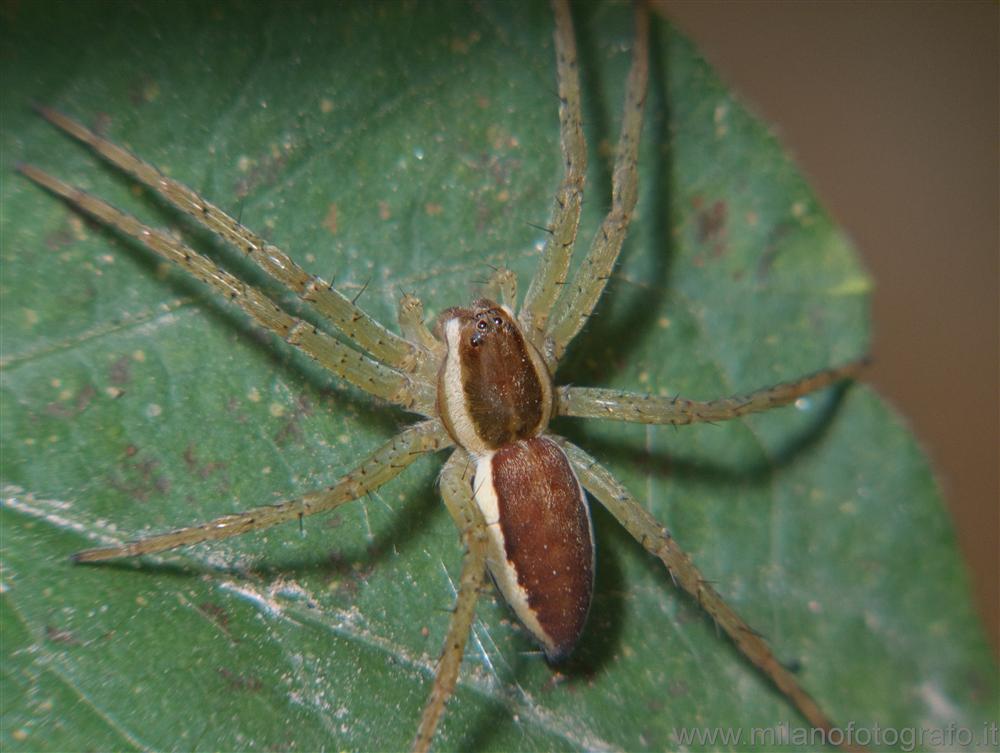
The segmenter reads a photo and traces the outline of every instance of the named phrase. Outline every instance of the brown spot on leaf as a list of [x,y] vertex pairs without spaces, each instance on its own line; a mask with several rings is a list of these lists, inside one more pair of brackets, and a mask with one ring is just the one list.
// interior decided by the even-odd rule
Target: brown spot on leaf
[[94,132],[103,137],[107,137],[109,133],[112,122],[112,116],[108,113],[103,111],[98,113],[93,122],[91,128]]
[[253,675],[235,672],[224,667],[220,667],[217,671],[220,676],[225,682],[228,689],[235,691],[255,693],[260,691],[263,687],[263,682],[257,677]]
[[248,415],[243,410],[243,404],[237,397],[231,397],[227,400],[226,409],[229,414],[232,421],[241,424],[246,424],[250,420]]
[[110,382],[115,385],[123,385],[128,384],[131,380],[131,359],[127,354],[117,359],[111,366],[109,376]]
[[84,411],[97,393],[96,389],[91,385],[87,385],[78,391],[69,405],[57,402],[52,402],[45,406],[45,410],[46,414],[58,418],[68,419],[76,417]]
[[277,445],[282,446],[292,440],[299,440],[303,435],[302,429],[299,423],[302,418],[312,415],[313,411],[313,405],[310,399],[302,394],[297,400],[296,407],[288,417],[288,419],[274,436],[274,440]]
[[354,601],[362,585],[370,578],[374,571],[374,565],[370,562],[364,563],[350,560],[337,551],[333,551],[326,559],[326,568],[331,574],[328,583],[328,589],[348,601]]
[[568,678],[561,672],[557,670],[552,670],[549,678],[542,687],[542,693],[547,693],[565,684]]
[[56,230],[46,234],[43,241],[46,247],[53,252],[71,244],[74,240],[73,236],[68,227],[61,226]]
[[108,485],[136,501],[143,502],[148,501],[153,495],[164,495],[169,492],[170,482],[168,478],[157,471],[160,464],[158,460],[141,456],[141,451],[133,445],[125,447],[124,458],[120,470],[112,471],[108,476]]
[[214,623],[231,639],[235,642],[238,640],[232,636],[229,630],[229,616],[225,609],[212,602],[206,601],[197,604],[197,609],[210,620]]
[[46,625],[45,630],[46,639],[51,642],[69,645],[80,645],[80,642],[71,631],[63,629],[50,625]]
[[130,102],[135,106],[142,105],[154,101],[158,98],[160,91],[159,85],[154,79],[147,75],[143,75],[139,79],[132,82],[129,87],[128,94]]
[[699,243],[711,245],[713,256],[718,257],[725,253],[727,249],[726,240],[726,226],[728,210],[727,205],[723,200],[717,200],[708,209],[700,208],[697,214],[698,227],[697,234]]
[[184,450],[183,457],[186,466],[192,473],[203,479],[211,476],[227,467],[226,463],[220,461],[202,462],[197,458],[194,443],[189,443]]
[[287,161],[286,155],[280,149],[271,152],[260,160],[252,163],[247,172],[246,176],[238,180],[234,187],[236,196],[241,199],[246,197],[259,187],[273,185],[278,179],[282,173]]
[[779,253],[784,247],[782,243],[783,239],[791,229],[790,223],[782,223],[775,227],[769,235],[767,243],[758,261],[755,276],[758,281],[765,281],[769,276],[773,265]]
[[338,207],[336,203],[330,203],[327,213],[322,223],[325,228],[329,231],[331,235],[336,235],[338,231]]

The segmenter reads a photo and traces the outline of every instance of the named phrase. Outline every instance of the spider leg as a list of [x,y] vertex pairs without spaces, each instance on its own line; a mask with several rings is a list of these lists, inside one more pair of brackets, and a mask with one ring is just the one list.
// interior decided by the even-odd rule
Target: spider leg
[[565,283],[579,223],[587,163],[587,150],[582,128],[581,100],[576,47],[570,10],[566,0],[552,0],[555,19],[554,34],[557,62],[561,151],[564,163],[563,180],[556,194],[548,229],[549,235],[536,272],[527,291],[519,317],[522,327],[538,350],[545,353],[544,343],[551,311]]
[[601,225],[566,297],[560,299],[558,308],[549,324],[547,350],[556,362],[560,359],[568,344],[579,331],[590,316],[605,287],[619,254],[631,220],[638,196],[638,154],[647,89],[648,69],[649,21],[647,4],[640,2],[636,4],[635,25],[636,29],[631,70],[629,74],[623,116],[612,181],[612,206]]
[[745,395],[728,397],[703,402],[674,397],[661,397],[608,389],[562,386],[557,389],[557,415],[607,419],[650,424],[673,424],[678,425],[729,420],[751,413],[763,411],[788,404],[803,396],[844,380],[856,378],[869,362],[867,357],[832,368],[821,370],[796,380],[761,389]]
[[[667,529],[662,526],[610,472],[582,450],[565,440],[560,440],[585,489],[598,499],[628,532],[650,553],[662,560],[675,583],[692,596],[726,633],[744,656],[762,671],[793,704],[810,724],[829,733],[833,728],[833,724],[816,702],[800,685],[794,675],[779,662],[768,645],[721,597],[699,571],[691,559],[677,544]],[[856,749],[845,745],[848,750]]]
[[186,186],[166,176],[154,166],[142,160],[125,149],[103,138],[78,122],[50,108],[37,107],[39,114],[52,124],[88,146],[103,158],[161,195],[170,203],[248,255],[261,269],[311,304],[339,330],[375,359],[395,368],[408,371],[416,367],[419,354],[412,344],[387,329],[326,282],[305,272],[281,250],[260,237]]
[[498,301],[502,304],[512,309],[516,306],[517,284],[517,277],[512,271],[505,267],[495,269],[483,287],[482,296],[491,300]]
[[371,394],[406,408],[432,415],[436,392],[432,385],[371,359],[309,323],[288,314],[257,289],[243,282],[191,248],[164,233],[148,227],[135,218],[31,165],[22,165],[18,169],[30,179],[63,198],[73,207],[122,232],[135,238],[160,256],[175,263],[241,308],[259,324],[277,334],[344,380]]
[[471,466],[467,454],[461,450],[456,450],[449,459],[442,472],[440,483],[442,496],[456,524],[462,532],[465,545],[465,552],[455,608],[451,617],[445,642],[438,664],[433,687],[424,709],[419,727],[412,745],[413,753],[423,753],[429,749],[437,725],[444,711],[445,705],[455,688],[466,644],[474,617],[479,592],[484,580],[487,545],[487,534],[484,520],[473,500],[469,470]]
[[140,539],[116,546],[84,550],[72,556],[76,562],[91,562],[150,554],[175,548],[267,529],[280,523],[327,511],[374,491],[396,476],[422,455],[448,447],[451,442],[438,420],[429,420],[408,427],[372,453],[356,467],[328,488],[277,504],[258,507],[239,513],[223,516],[206,523]]
[[404,293],[399,303],[397,317],[401,332],[406,339],[418,345],[425,355],[421,360],[416,374],[429,383],[435,383],[438,377],[438,369],[446,354],[446,345],[436,338],[426,325],[424,319],[424,307],[420,299],[408,293]]

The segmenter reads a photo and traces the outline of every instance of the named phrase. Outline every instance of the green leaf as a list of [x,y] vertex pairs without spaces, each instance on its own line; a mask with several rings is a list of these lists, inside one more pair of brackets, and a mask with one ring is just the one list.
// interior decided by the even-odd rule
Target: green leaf
[[[236,215],[342,290],[389,323],[402,290],[421,296],[431,316],[474,295],[492,265],[509,264],[525,289],[538,255],[560,167],[550,12],[541,4],[34,3],[3,7],[2,403],[3,745],[5,750],[139,749],[384,750],[408,746],[430,686],[457,581],[461,545],[434,488],[440,457],[421,461],[381,491],[323,519],[117,565],[74,567],[67,555],[84,547],[181,526],[328,485],[410,418],[341,385],[177,271],[164,271],[145,250],[89,222],[11,171],[16,162],[34,162],[158,226],[170,227],[298,310],[244,260],[30,113],[30,101],[44,102],[95,126]],[[675,429],[564,421],[555,426],[607,463],[670,529],[720,591],[798,672],[805,686],[844,727],[943,734],[951,722],[978,735],[997,711],[997,671],[970,606],[967,581],[927,461],[905,429],[869,389],[860,385],[811,397],[790,408],[728,424]],[[704,398],[745,391],[860,355],[867,349],[867,278],[846,241],[767,129],[748,115],[682,37],[658,22],[642,160],[640,209],[608,293],[559,374],[560,381]],[[439,750],[744,748],[749,740],[682,743],[681,728],[802,727],[803,721],[608,515],[595,509],[599,578],[590,623],[575,658],[555,673],[495,596],[482,599],[458,690],[435,743]],[[608,203],[610,166],[632,36],[627,8],[602,4],[577,11],[591,167],[581,249]]]

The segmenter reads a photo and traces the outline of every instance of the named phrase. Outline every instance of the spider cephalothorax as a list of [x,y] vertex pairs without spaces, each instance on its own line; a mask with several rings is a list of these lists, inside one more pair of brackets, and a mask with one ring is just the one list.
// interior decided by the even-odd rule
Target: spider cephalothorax
[[455,447],[441,473],[439,491],[465,542],[462,573],[444,647],[414,743],[414,750],[428,750],[446,701],[453,692],[481,586],[488,569],[505,598],[551,660],[563,659],[580,638],[591,602],[594,569],[593,538],[585,492],[601,504],[650,553],[662,561],[675,584],[690,594],[745,655],[787,696],[811,725],[830,731],[830,720],[763,640],[725,602],[663,526],[595,458],[546,429],[555,414],[666,425],[719,421],[778,406],[858,373],[863,359],[743,396],[702,402],[593,388],[554,385],[552,377],[565,350],[593,312],[618,257],[635,206],[638,188],[638,154],[647,79],[648,17],[642,3],[637,6],[634,48],[613,175],[612,204],[575,276],[568,275],[580,216],[587,152],[583,136],[575,42],[568,3],[554,0],[561,139],[564,171],[548,227],[549,239],[519,309],[512,274],[499,269],[487,285],[488,295],[469,306],[445,309],[433,334],[423,323],[421,303],[409,295],[400,303],[400,335],[389,330],[329,284],[301,269],[293,259],[189,188],[72,119],[43,107],[40,114],[242,251],[267,274],[302,298],[327,322],[323,329],[290,314],[259,290],[232,275],[176,237],[157,230],[31,165],[20,166],[23,174],[67,200],[73,207],[132,237],[225,296],[259,324],[362,391],[423,418],[392,437],[331,486],[276,505],[268,505],[160,535],[78,553],[75,560],[89,562],[145,554],[262,529],[332,509],[377,490],[424,454]]
[[441,419],[453,440],[467,451],[478,455],[539,434],[546,429],[553,410],[552,379],[541,356],[523,334],[510,311],[487,299],[474,301],[471,308],[449,308],[440,315],[436,331],[447,346],[447,352],[440,369],[437,388],[438,404]]

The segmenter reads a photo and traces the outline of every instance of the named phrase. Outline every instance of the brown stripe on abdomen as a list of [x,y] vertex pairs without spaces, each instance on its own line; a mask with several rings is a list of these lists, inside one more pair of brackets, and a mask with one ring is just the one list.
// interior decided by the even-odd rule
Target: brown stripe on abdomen
[[[514,576],[528,604],[520,604],[534,616],[518,614],[533,633],[540,627],[542,634],[535,637],[542,643],[549,660],[556,661],[568,655],[580,637],[589,611],[593,587],[594,557],[590,516],[584,492],[563,451],[550,439],[538,437],[511,444],[496,451],[491,460],[492,484],[496,495],[498,524],[503,536],[506,563],[490,562],[497,584]],[[506,599],[519,612],[517,601],[505,592]]]

